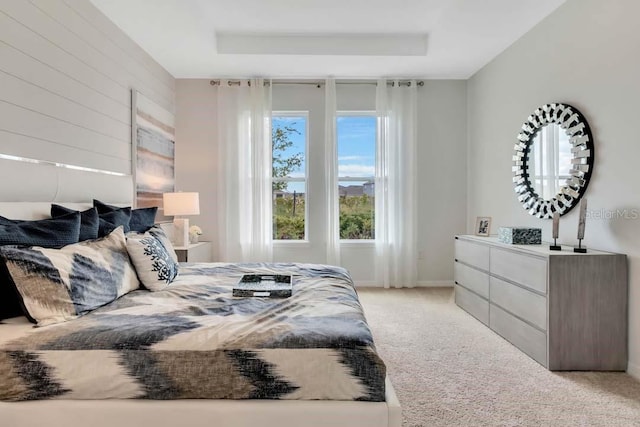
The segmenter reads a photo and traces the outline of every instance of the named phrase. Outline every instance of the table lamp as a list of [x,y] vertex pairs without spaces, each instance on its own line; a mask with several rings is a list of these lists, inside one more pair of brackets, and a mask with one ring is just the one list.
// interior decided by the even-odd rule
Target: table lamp
[[199,202],[199,193],[195,192],[177,192],[173,193],[163,193],[164,216],[174,216],[174,244],[177,246],[189,246],[189,219],[181,216],[194,215],[200,215]]

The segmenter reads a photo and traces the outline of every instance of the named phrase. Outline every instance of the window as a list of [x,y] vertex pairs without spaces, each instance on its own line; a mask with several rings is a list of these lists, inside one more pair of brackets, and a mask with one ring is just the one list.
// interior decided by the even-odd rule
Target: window
[[308,116],[308,112],[274,112],[272,116],[272,186],[273,208],[273,240],[305,240],[307,235],[306,228],[306,206],[307,176],[306,165]]
[[375,114],[371,112],[340,112],[337,117],[337,141],[339,188],[340,239],[360,240],[375,239],[375,163],[377,122]]
[[530,148],[528,171],[532,186],[539,196],[545,199],[550,199],[556,196],[559,192],[565,181],[571,178],[570,172],[572,153],[568,134],[556,124],[550,124],[540,129],[533,139]]

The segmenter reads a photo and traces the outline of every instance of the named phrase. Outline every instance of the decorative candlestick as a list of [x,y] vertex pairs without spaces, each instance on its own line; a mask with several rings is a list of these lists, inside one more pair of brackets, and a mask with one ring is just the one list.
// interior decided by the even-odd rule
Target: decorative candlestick
[[553,220],[552,237],[554,241],[552,246],[551,244],[550,246],[550,250],[559,251],[561,251],[561,246],[557,245],[557,239],[559,235],[559,222],[560,216],[559,212],[555,212],[553,215]]
[[574,252],[579,253],[586,253],[587,251],[586,247],[582,247],[582,241],[584,238],[586,217],[587,199],[583,198],[580,204],[580,209],[578,229],[577,237],[579,242],[578,247],[574,247]]

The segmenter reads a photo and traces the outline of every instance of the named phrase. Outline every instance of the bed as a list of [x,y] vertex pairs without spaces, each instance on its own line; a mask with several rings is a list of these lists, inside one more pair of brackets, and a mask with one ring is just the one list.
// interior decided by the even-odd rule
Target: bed
[[[330,425],[353,426],[400,426],[400,406],[377,353],[352,281],[345,270],[335,267],[307,264],[232,264],[213,263],[183,265],[177,280],[164,292],[134,291],[103,307],[75,320],[35,329],[23,318],[14,318],[0,324],[0,368],[0,378],[8,378],[7,371],[35,363],[26,356],[36,354],[39,361],[46,360],[52,373],[32,380],[31,392],[8,394],[0,404],[3,423],[14,426],[41,425],[45,418],[48,426],[87,424],[98,426],[127,425],[173,426],[177,424],[231,426],[313,426]],[[55,169],[57,198],[51,200],[81,209],[95,194],[96,188],[108,188],[111,193],[99,197],[123,205],[130,202],[130,177],[91,176],[91,186],[77,176],[86,172]],[[243,273],[286,273],[294,276],[294,296],[281,300],[231,297],[231,288]],[[50,204],[42,202],[26,202],[22,193],[2,197],[0,215],[25,219],[42,217]],[[223,379],[209,386],[197,379],[208,374]],[[45,381],[46,387],[33,387],[39,381]],[[72,359],[71,353],[81,354],[80,358]],[[109,186],[95,180],[109,180]],[[112,380],[107,387],[101,381]]]

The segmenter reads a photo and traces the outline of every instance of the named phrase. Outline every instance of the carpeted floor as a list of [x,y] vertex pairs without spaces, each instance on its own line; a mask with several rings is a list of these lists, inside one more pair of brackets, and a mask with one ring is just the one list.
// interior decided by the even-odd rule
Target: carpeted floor
[[389,375],[403,408],[403,427],[425,426],[640,426],[640,383],[625,373],[568,372],[549,372],[455,305],[453,301],[453,290],[449,288],[387,289],[357,289],[380,354],[386,363]]

